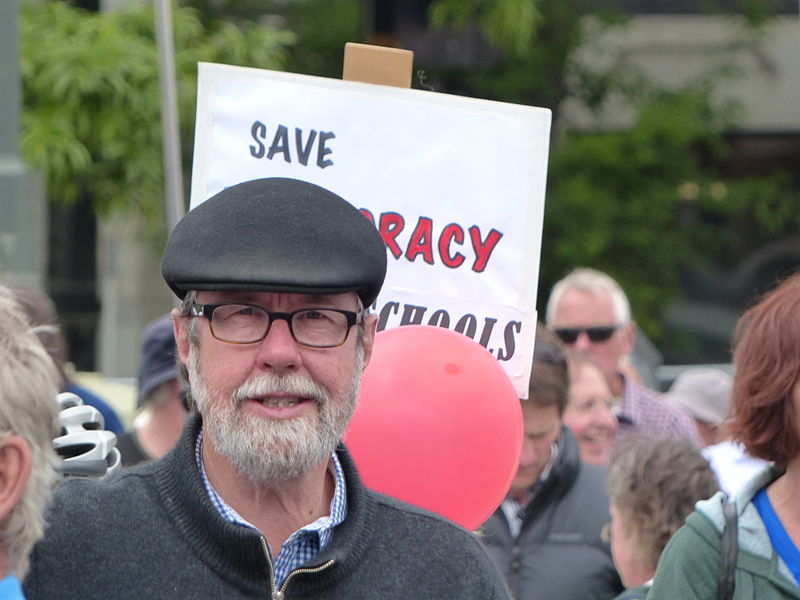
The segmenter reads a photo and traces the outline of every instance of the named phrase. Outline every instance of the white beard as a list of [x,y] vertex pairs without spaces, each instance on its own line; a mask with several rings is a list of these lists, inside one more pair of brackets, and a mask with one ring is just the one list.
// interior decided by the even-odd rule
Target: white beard
[[[293,374],[279,376],[269,373],[248,380],[227,397],[209,385],[199,372],[196,344],[190,344],[188,370],[192,396],[203,419],[203,430],[218,451],[226,457],[240,473],[258,483],[265,483],[297,477],[331,455],[340,441],[356,407],[361,375],[364,365],[363,348],[358,344],[355,369],[350,384],[339,397],[331,399],[323,388],[309,378]],[[302,417],[283,420],[271,420],[240,412],[241,405],[247,398],[271,393],[282,393],[313,398],[319,412]]]

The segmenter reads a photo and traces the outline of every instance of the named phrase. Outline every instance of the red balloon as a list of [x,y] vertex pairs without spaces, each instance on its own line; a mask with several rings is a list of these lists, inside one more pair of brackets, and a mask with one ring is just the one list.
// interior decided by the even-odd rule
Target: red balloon
[[488,518],[504,498],[516,473],[522,445],[523,427],[520,401],[511,381],[496,359],[484,348],[464,335],[440,327],[412,325],[382,331],[376,335],[373,353],[362,380],[359,403],[345,437],[345,442],[352,454],[366,485],[375,490],[440,514],[469,529],[475,529]]

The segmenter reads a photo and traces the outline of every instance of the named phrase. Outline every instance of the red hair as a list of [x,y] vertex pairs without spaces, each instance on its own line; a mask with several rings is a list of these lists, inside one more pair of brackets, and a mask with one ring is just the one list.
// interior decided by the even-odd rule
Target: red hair
[[763,297],[761,301],[743,314],[736,326],[734,358],[736,369],[732,393],[733,415],[731,430],[734,438],[742,442],[749,454],[784,466],[800,454],[800,440],[795,401],[795,389],[800,379],[800,274],[788,278]]

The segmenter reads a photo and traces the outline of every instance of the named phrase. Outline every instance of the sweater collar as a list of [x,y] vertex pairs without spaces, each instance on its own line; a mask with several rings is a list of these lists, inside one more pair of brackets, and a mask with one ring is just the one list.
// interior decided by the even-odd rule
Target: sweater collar
[[[202,420],[198,414],[188,418],[181,437],[174,449],[155,465],[155,479],[158,492],[165,509],[177,529],[197,556],[221,577],[254,595],[264,595],[269,589],[268,576],[269,568],[259,532],[227,522],[219,515],[205,491],[194,457],[194,443],[202,425]],[[363,557],[367,542],[371,538],[374,521],[375,502],[361,482],[353,462],[345,448],[341,445],[336,451],[344,471],[347,488],[348,513],[344,522],[335,528],[333,538],[327,549],[306,566],[322,565],[333,558],[335,564],[324,572],[332,574],[355,568]]]

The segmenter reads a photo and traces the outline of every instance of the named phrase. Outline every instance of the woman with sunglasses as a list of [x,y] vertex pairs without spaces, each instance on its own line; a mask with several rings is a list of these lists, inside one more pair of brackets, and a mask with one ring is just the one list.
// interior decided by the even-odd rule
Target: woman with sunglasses
[[740,441],[751,455],[773,462],[754,477],[734,497],[735,514],[727,519],[728,531],[737,531],[735,543],[723,544],[726,496],[721,492],[696,506],[696,510],[669,543],[660,561],[649,599],[716,600],[721,578],[728,573],[719,569],[724,557],[736,557],[732,572],[735,587],[729,599],[800,599],[800,433],[800,275],[795,275],[782,283],[742,316],[736,328],[734,359],[736,370],[733,387],[731,429],[734,439]]

